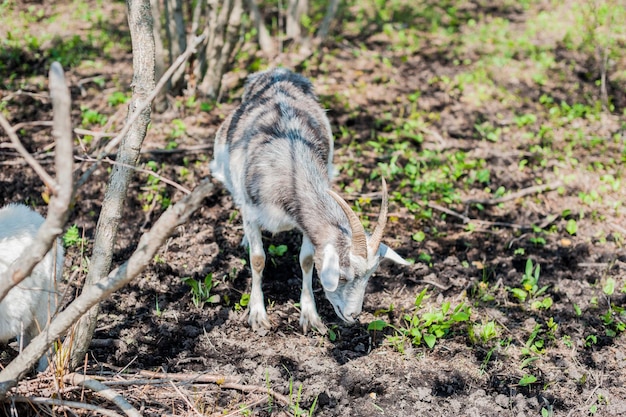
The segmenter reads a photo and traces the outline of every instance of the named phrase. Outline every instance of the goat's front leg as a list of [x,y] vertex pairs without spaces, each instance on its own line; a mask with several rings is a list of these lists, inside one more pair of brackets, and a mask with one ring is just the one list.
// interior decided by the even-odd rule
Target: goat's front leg
[[248,321],[254,331],[264,328],[269,329],[271,325],[268,319],[264,303],[264,299],[262,289],[262,276],[266,259],[263,247],[261,231],[258,225],[249,222],[244,219],[244,227],[245,237],[249,245],[249,251],[252,274],[252,285],[249,303],[249,314]]
[[302,270],[303,279],[303,283],[300,304],[301,309],[300,324],[306,334],[310,325],[317,329],[320,333],[325,334],[327,329],[319,316],[317,311],[312,288],[313,263],[314,247],[308,237],[304,235],[299,259]]

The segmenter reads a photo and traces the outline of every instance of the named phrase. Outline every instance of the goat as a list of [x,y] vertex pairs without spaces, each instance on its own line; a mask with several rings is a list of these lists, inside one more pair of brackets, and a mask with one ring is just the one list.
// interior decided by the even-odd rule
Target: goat
[[[25,346],[45,327],[56,308],[56,280],[61,277],[64,256],[61,244],[57,238],[56,245],[45,256],[40,263],[36,265],[31,274],[16,286],[12,288],[0,303],[0,343],[5,343],[16,336],[20,347]],[[19,204],[12,204],[0,209],[0,279],[9,280],[8,272],[10,267],[31,244],[35,240],[38,229],[44,221],[43,217],[26,206]],[[37,371],[42,372],[47,368],[48,364],[46,354],[38,362]]]
[[306,334],[310,325],[324,334],[328,330],[318,315],[312,289],[313,264],[315,266],[326,296],[333,306],[337,316],[347,323],[352,323],[361,312],[366,284],[383,257],[401,264],[408,264],[398,254],[381,242],[387,214],[387,189],[383,179],[383,201],[377,225],[371,236],[366,233],[358,217],[341,197],[329,188],[333,172],[333,139],[330,124],[308,79],[285,69],[278,68],[250,75],[246,81],[241,104],[226,119],[216,133],[213,160],[210,165],[213,176],[224,184],[231,194],[242,215],[244,232],[243,245],[249,245],[252,277],[248,322],[254,330],[271,327],[266,312],[261,285],[266,256],[263,247],[261,229],[274,233],[294,229],[301,231],[303,236],[299,259],[303,277],[300,324]]

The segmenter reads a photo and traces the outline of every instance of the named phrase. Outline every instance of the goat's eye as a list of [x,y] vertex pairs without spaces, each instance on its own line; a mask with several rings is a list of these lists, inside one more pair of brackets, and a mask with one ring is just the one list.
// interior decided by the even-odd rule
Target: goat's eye
[[342,275],[340,275],[339,280],[339,282],[344,283],[346,283],[348,281],[346,277]]

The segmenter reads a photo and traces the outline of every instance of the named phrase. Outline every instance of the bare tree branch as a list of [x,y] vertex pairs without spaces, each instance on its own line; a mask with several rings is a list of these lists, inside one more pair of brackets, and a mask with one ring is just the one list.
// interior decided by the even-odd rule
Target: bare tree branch
[[56,150],[55,159],[57,178],[50,189],[52,194],[48,208],[48,214],[46,220],[39,229],[34,244],[25,251],[11,267],[9,271],[10,280],[0,280],[0,301],[2,301],[11,288],[30,275],[33,269],[43,258],[50,249],[54,241],[62,232],[66,221],[73,192],[73,145],[70,112],[71,101],[70,95],[61,65],[55,61],[50,68],[49,79],[49,85],[53,106],[53,129],[52,133],[56,141]]
[[5,117],[0,112],[0,125],[6,132],[13,145],[13,147],[33,169],[48,188],[52,190],[56,189],[57,185],[55,181],[36,160],[24,147],[21,143],[14,129]]
[[192,192],[177,203],[166,210],[156,222],[151,230],[143,234],[135,251],[127,261],[104,278],[93,285],[86,287],[81,294],[63,311],[58,314],[50,324],[23,350],[21,354],[4,369],[0,373],[0,401],[4,399],[8,390],[17,384],[27,371],[38,359],[50,343],[66,332],[83,314],[100,301],[130,282],[134,278],[141,273],[176,227],[186,222],[191,214],[202,204],[204,198],[211,194],[214,186],[207,180],[196,187]]
[[[172,180],[162,176],[155,172],[147,169],[143,169],[133,165],[123,165],[126,167],[135,171],[150,175],[156,178],[162,182],[173,187],[177,189],[185,194],[192,192],[185,187],[178,183]],[[85,158],[79,157],[75,158],[80,161],[94,162],[98,162],[97,160],[89,157]],[[106,158],[101,161],[108,163],[112,165],[121,164],[119,162]]]

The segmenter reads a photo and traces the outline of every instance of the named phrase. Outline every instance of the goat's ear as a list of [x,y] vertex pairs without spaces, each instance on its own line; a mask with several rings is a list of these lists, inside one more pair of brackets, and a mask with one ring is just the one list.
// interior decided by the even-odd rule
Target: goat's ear
[[329,244],[324,247],[322,266],[320,274],[320,280],[325,291],[334,292],[337,288],[340,274],[339,261],[339,257],[334,246]]
[[409,262],[407,261],[394,251],[386,245],[381,243],[379,247],[379,251],[378,252],[381,258],[388,259],[396,263],[403,265],[409,265]]

